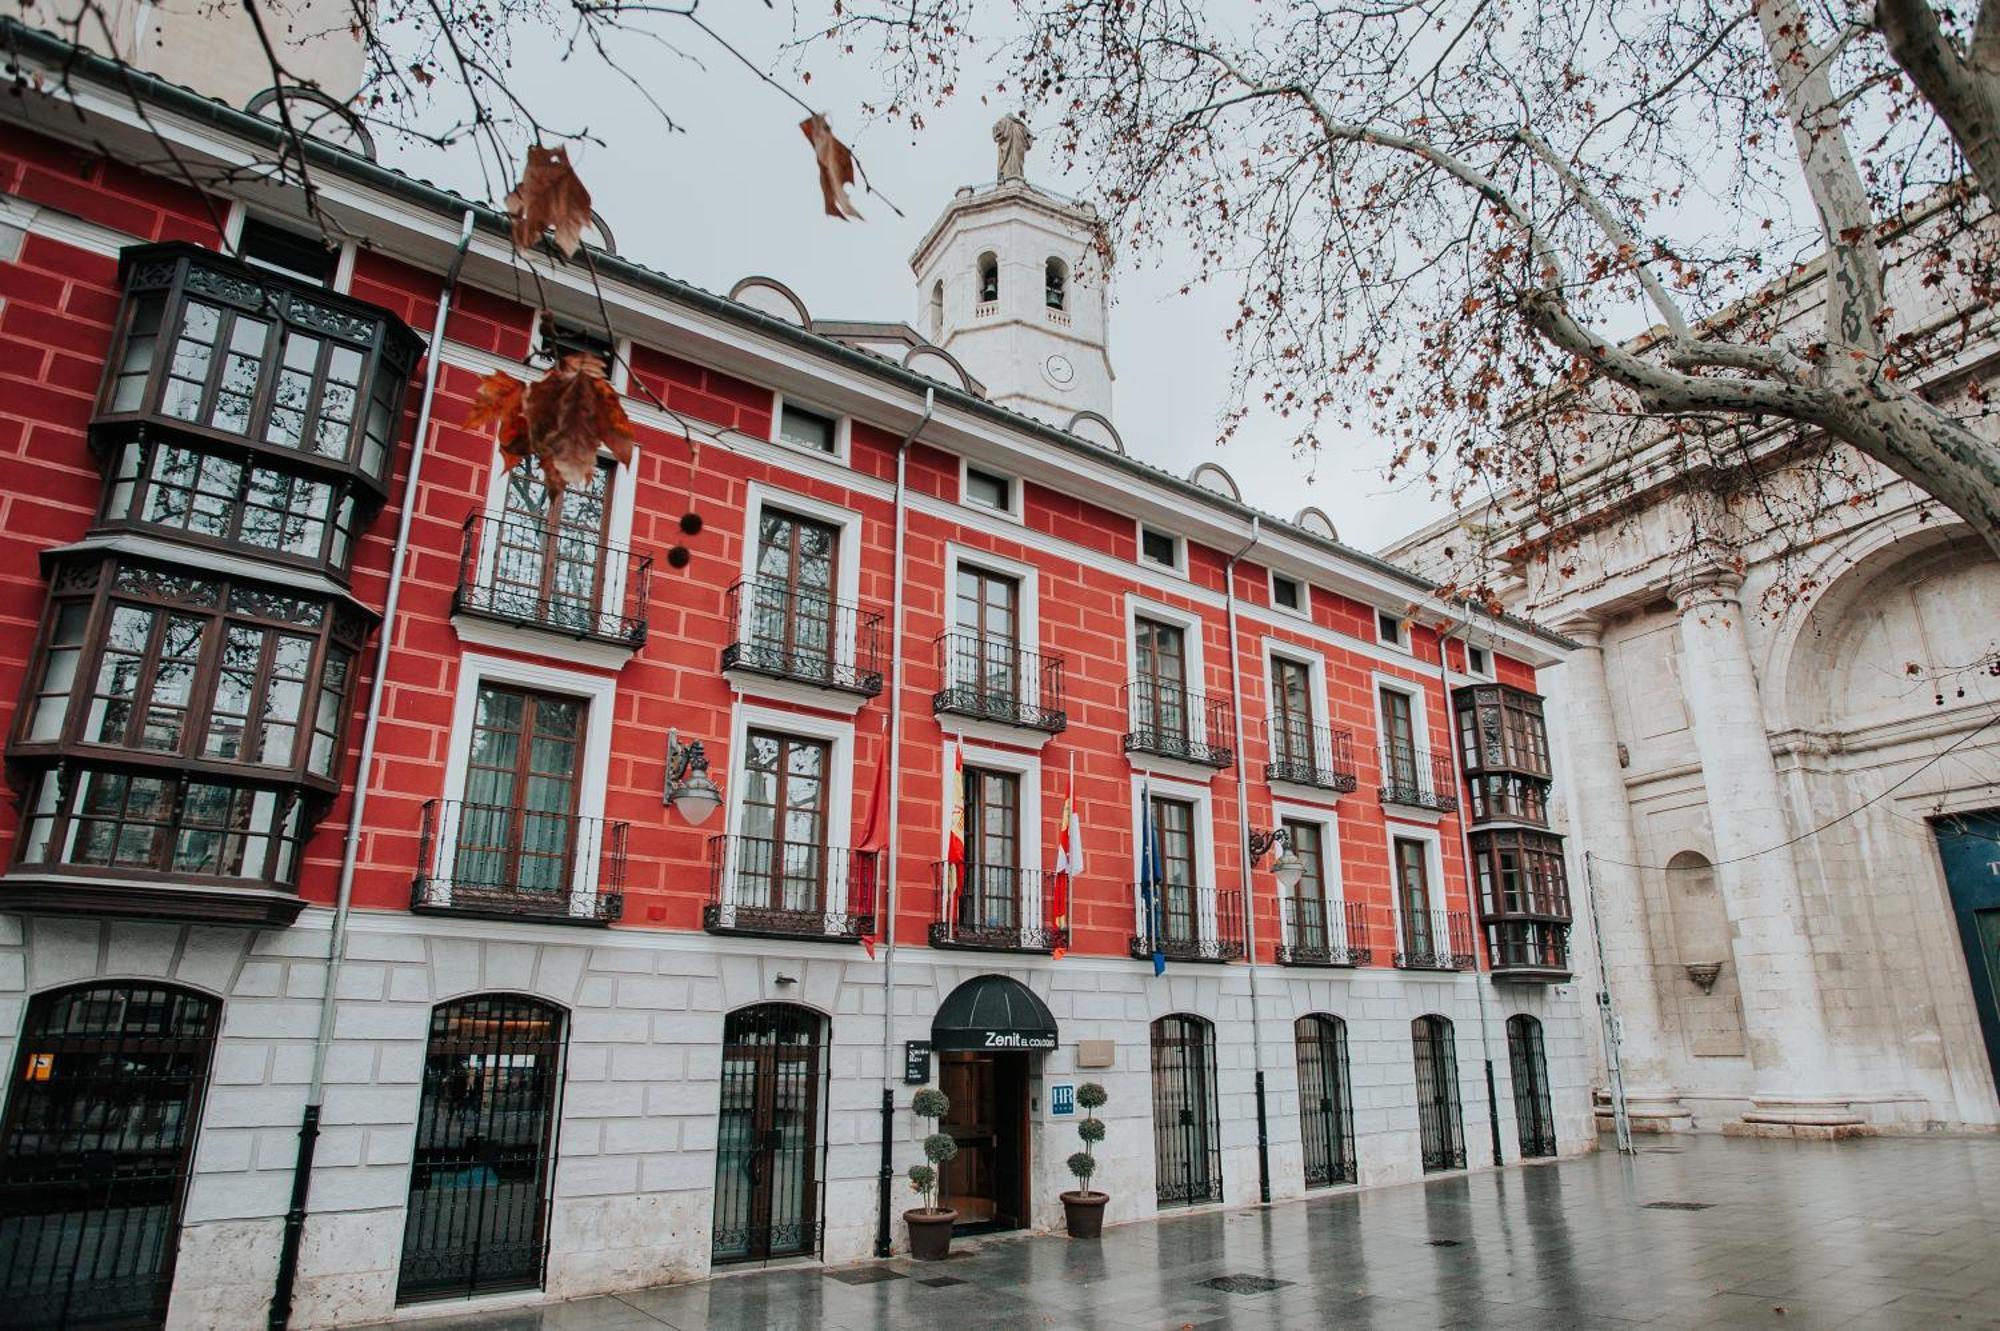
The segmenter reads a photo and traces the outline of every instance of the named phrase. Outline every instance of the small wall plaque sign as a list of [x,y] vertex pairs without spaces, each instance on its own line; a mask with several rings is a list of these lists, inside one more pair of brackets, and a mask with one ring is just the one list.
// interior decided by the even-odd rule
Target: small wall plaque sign
[[1077,1043],[1077,1067],[1082,1068],[1111,1068],[1115,1061],[1115,1042],[1108,1040],[1082,1040]]
[[930,1074],[932,1047],[929,1041],[906,1041],[904,1082],[909,1085],[925,1085],[931,1080]]

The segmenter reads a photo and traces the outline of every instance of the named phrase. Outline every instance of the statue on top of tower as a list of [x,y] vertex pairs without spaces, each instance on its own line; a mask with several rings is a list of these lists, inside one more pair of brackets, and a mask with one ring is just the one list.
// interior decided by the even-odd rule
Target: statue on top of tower
[[1027,152],[1033,142],[1033,137],[1026,120],[1016,113],[1009,113],[994,124],[992,135],[997,148],[998,180],[1002,183],[1012,180],[1025,180],[1025,161]]

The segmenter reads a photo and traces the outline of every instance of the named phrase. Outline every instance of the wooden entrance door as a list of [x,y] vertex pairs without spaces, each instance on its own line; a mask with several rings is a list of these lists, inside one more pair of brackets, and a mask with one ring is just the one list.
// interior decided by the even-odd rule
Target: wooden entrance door
[[958,1143],[958,1154],[944,1166],[940,1187],[941,1204],[958,1212],[958,1230],[1008,1230],[1022,1227],[1027,1221],[1028,1116],[1027,1111],[1028,1054],[1020,1053],[947,1052],[940,1055],[940,1084],[952,1107],[939,1128]]

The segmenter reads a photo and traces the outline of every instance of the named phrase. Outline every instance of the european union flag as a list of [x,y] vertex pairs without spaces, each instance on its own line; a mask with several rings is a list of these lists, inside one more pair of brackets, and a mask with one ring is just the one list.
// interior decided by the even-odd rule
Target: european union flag
[[1142,855],[1140,885],[1148,932],[1152,947],[1152,959],[1155,976],[1163,974],[1166,968],[1161,912],[1161,899],[1164,881],[1149,783],[1142,788]]

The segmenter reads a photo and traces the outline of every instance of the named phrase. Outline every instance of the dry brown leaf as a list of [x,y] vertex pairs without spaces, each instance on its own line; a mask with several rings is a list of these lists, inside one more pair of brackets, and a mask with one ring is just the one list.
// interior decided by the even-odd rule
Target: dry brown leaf
[[631,461],[635,435],[616,390],[608,382],[602,362],[592,353],[569,354],[524,393],[524,409],[529,445],[542,467],[544,479],[552,491],[560,492],[567,484],[587,484],[592,476],[600,446],[607,448],[621,464]]
[[608,448],[621,464],[630,463],[636,436],[616,390],[608,382],[602,362],[589,352],[568,355],[531,386],[502,371],[483,378],[463,422],[468,428],[493,427],[501,454],[510,466],[531,458],[538,462],[549,490],[559,493],[569,485],[589,482],[600,447]]
[[813,146],[826,213],[834,218],[860,220],[862,216],[846,192],[856,181],[856,170],[852,151],[834,135],[824,115],[816,113],[800,123],[801,131]]
[[521,181],[504,202],[513,220],[513,240],[518,247],[527,248],[537,244],[545,231],[553,229],[555,246],[566,258],[573,256],[591,219],[591,197],[572,167],[564,145],[547,148],[530,145]]

